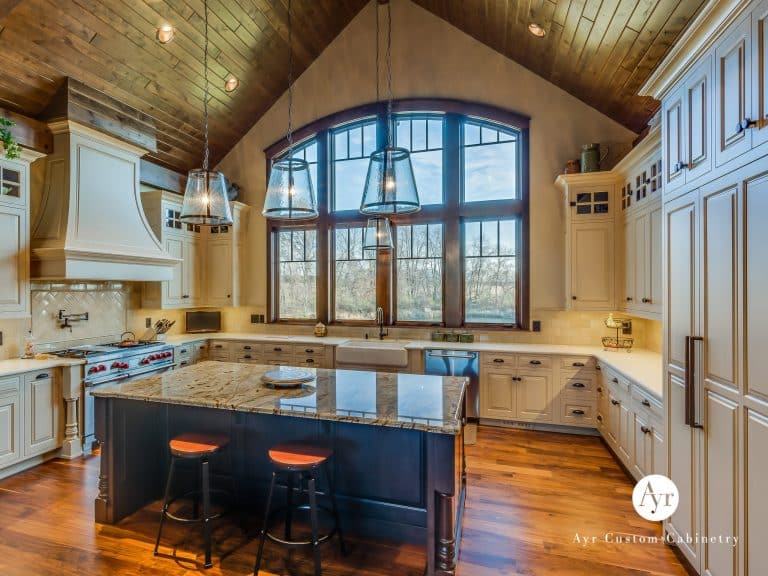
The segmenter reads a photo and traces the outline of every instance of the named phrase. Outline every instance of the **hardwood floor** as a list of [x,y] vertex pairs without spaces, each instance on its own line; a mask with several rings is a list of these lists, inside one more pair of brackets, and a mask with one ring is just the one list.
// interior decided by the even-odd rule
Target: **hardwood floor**
[[[458,576],[557,575],[683,576],[685,572],[670,549],[662,544],[604,543],[605,532],[620,536],[661,536],[660,526],[640,519],[631,505],[632,485],[598,438],[480,427],[477,445],[466,448],[469,482]],[[98,472],[98,456],[78,460],[52,462],[0,482],[0,572],[3,576],[82,575],[144,576],[153,574],[229,576],[251,573],[257,541],[245,539],[235,525],[223,521],[215,531],[214,568],[202,569],[201,540],[196,530],[168,522],[159,558],[152,555],[160,503],[147,507],[116,526],[95,525],[91,519]],[[352,540],[348,557],[343,557],[332,543],[324,547],[324,574],[331,576],[351,575],[380,576],[388,575],[421,576],[425,557],[415,546],[397,546]],[[288,554],[267,543],[263,574],[312,574],[309,554],[299,551]],[[598,537],[598,542],[586,545],[575,542],[576,537]]]

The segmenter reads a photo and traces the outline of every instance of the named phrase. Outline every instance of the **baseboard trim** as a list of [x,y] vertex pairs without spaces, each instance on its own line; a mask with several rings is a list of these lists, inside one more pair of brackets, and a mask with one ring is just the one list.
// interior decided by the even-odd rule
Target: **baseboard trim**
[[556,424],[537,423],[524,421],[485,419],[481,418],[479,422],[482,425],[515,429],[570,434],[588,436],[600,436],[598,429]]

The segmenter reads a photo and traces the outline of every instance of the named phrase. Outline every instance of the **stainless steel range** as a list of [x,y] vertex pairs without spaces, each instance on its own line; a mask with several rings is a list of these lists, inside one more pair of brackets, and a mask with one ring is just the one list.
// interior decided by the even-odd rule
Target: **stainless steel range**
[[160,342],[135,342],[131,341],[100,345],[80,346],[52,353],[59,356],[70,358],[81,358],[86,361],[83,371],[83,380],[82,431],[84,447],[89,449],[94,441],[94,400],[91,393],[94,389],[116,383],[122,383],[160,373],[171,369],[174,364],[173,346]]

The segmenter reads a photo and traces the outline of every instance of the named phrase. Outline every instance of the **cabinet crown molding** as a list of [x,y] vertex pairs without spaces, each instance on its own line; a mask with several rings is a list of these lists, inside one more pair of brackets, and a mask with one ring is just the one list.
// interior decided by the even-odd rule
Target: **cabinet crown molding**
[[637,93],[641,96],[649,96],[661,101],[666,94],[689,70],[694,62],[710,48],[727,28],[750,7],[751,2],[743,0],[709,0],[690,23],[662,61],[651,74]]

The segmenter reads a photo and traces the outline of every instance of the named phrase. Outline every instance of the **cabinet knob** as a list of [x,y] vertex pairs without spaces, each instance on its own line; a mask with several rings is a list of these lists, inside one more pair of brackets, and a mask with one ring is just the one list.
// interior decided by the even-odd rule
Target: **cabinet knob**
[[573,301],[577,300],[577,296],[573,295],[572,298],[572,300],[575,300]]
[[611,399],[612,406],[613,405],[620,405],[621,403],[620,401],[615,399]]
[[580,409],[576,409],[572,410],[572,412],[573,415],[583,415],[585,414],[584,410]]
[[641,426],[641,431],[645,434],[649,434],[651,433],[651,429],[645,426]]
[[629,296],[627,296],[626,299],[627,302],[629,302],[633,301],[633,298]]
[[598,421],[601,422],[603,421],[603,419],[602,415],[598,415],[597,418]]
[[647,298],[642,298],[642,303],[651,303],[652,301],[651,299]]
[[677,162],[673,167],[673,173],[676,173],[688,167],[687,163],[681,162]]
[[613,377],[611,381],[614,383],[618,384],[619,382],[618,378],[614,377]]
[[602,393],[603,391],[602,387],[597,387],[597,391],[598,393]]
[[737,125],[736,130],[737,133],[741,133],[742,131],[756,127],[758,124],[756,121],[752,120],[745,116]]

